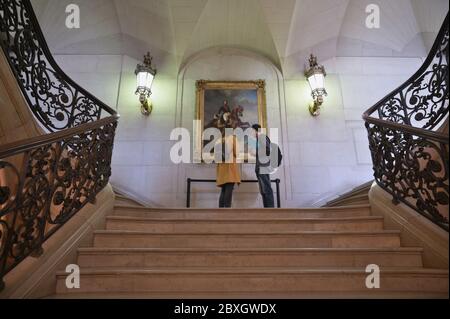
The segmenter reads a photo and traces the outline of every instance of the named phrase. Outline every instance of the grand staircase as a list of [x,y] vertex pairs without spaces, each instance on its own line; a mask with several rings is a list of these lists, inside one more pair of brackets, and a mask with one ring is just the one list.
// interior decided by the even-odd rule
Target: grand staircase
[[[127,206],[116,206],[113,213],[107,218],[106,229],[96,231],[90,248],[79,248],[77,262],[81,270],[81,280],[80,289],[66,289],[67,272],[58,273],[56,298],[114,298],[118,297],[183,298],[335,298],[341,297],[362,298],[448,297],[448,270],[423,268],[422,248],[402,247],[399,232],[384,230],[382,217],[371,216],[370,206],[354,206],[335,208],[301,209],[232,209],[228,210],[210,209],[157,209]],[[367,289],[366,284],[366,267],[371,264],[380,266],[380,289]]]
[[[81,285],[79,289],[70,289],[66,287],[67,273],[58,271],[54,298],[113,298],[117,297],[180,298],[383,298],[427,297],[448,298],[448,269],[432,269],[425,267],[422,248],[403,246],[399,231],[385,230],[383,218],[371,215],[371,206],[354,204],[367,202],[367,194],[361,194],[356,200],[345,197],[329,205],[354,205],[338,207],[283,209],[167,209],[139,207],[139,203],[122,197],[107,217],[105,229],[96,231],[89,246],[78,249],[76,259],[81,271]],[[119,115],[68,77],[54,61],[29,0],[0,0],[0,80],[14,77],[16,81],[5,81],[3,92],[11,92],[24,102],[16,108],[29,113],[26,118],[37,122],[39,130],[31,130],[24,136],[0,137],[0,288],[0,293],[15,290],[9,277],[31,276],[35,273],[21,272],[20,266],[30,266],[30,260],[47,260],[52,253],[45,250],[45,244],[74,229],[64,227],[91,207],[108,185],[111,174],[111,160]],[[444,134],[438,130],[448,119],[449,93],[448,84],[449,36],[447,16],[435,43],[422,67],[406,82],[364,113],[376,184],[393,198],[393,203],[407,205],[417,213],[448,232],[448,148],[448,132]],[[380,288],[369,289],[366,285],[375,274],[366,272],[368,265],[377,265],[380,271]],[[0,108],[10,108],[13,100],[0,101]]]

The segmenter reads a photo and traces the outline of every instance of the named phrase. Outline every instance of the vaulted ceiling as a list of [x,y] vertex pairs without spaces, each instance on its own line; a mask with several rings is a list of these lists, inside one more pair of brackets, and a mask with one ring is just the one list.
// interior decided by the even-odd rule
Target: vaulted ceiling
[[180,66],[194,54],[210,47],[238,47],[255,51],[269,58],[285,73],[293,73],[312,51],[322,59],[338,56],[425,56],[433,41],[448,10],[448,2],[444,0],[377,0],[381,10],[381,29],[370,29],[365,26],[366,8],[374,0],[126,0],[77,0],[81,13],[81,29],[69,29],[65,27],[66,14],[65,9],[73,0],[31,0],[53,54],[125,54],[139,58],[149,49],[155,57],[155,61],[167,72],[176,72]]

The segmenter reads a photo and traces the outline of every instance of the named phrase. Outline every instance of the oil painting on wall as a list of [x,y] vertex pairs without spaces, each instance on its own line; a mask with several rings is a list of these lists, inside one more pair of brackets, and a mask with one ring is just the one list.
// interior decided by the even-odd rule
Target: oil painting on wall
[[[209,128],[217,128],[222,131],[225,127],[242,128],[244,131],[256,123],[260,124],[262,127],[266,127],[266,109],[265,86],[265,81],[261,80],[255,81],[223,82],[207,81],[201,80],[197,82],[197,118],[199,127],[196,130],[196,149],[195,154],[196,158],[204,160],[206,156],[214,156],[211,154],[202,153],[203,146],[208,144],[214,138],[208,139],[202,139],[202,133]],[[252,158],[247,153],[246,158]],[[247,152],[247,145],[245,148]]]

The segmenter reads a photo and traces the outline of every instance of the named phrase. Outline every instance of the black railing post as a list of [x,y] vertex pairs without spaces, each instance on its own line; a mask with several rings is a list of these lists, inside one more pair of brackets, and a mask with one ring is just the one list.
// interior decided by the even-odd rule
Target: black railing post
[[191,195],[191,181],[192,181],[189,177],[187,180],[187,194],[186,207],[189,208],[190,208],[190,207],[191,201],[190,203]]
[[280,208],[281,208],[281,204],[280,187],[280,179],[276,179],[275,182],[276,182],[276,186],[277,200],[277,207]]

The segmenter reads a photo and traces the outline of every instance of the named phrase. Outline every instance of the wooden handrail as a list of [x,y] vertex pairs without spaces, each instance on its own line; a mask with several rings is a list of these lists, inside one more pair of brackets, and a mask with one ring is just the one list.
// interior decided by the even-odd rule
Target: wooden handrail
[[88,132],[92,130],[117,121],[121,117],[117,114],[104,118],[97,121],[93,122],[86,123],[75,127],[56,132],[21,140],[14,142],[2,145],[0,145],[0,159],[9,157],[39,147],[63,140],[63,139],[71,137]]

